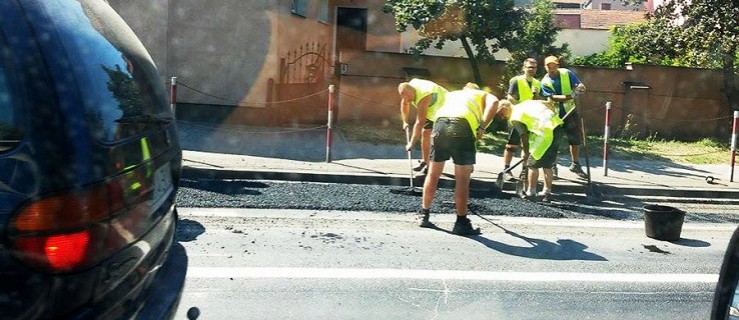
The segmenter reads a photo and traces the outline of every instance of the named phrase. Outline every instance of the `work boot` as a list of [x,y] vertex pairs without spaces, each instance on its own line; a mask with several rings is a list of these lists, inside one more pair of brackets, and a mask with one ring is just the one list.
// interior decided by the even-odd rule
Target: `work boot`
[[575,163],[573,162],[569,168],[570,171],[576,174],[581,178],[586,179],[588,178],[587,174],[584,172],[579,164],[580,163]]
[[462,236],[471,235],[477,235],[481,234],[480,228],[473,228],[470,221],[467,217],[460,217],[458,216],[455,224],[452,231],[453,234]]
[[434,224],[430,222],[429,217],[430,219],[430,215],[429,210],[427,210],[421,209],[421,210],[418,215],[418,219],[420,220],[419,226],[423,228],[431,228],[435,226]]
[[[427,170],[427,163],[422,161],[421,161],[418,166],[414,167],[413,170],[414,171],[418,172],[425,169]],[[424,174],[426,173],[424,170]]]

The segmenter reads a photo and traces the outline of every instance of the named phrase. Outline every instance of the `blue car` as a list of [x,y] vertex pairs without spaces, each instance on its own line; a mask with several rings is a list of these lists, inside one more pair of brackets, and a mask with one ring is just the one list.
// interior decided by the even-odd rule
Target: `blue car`
[[171,317],[177,306],[184,282],[187,263],[183,248],[173,240],[177,216],[174,202],[181,168],[181,151],[164,83],[145,48],[131,30],[105,0],[2,0],[0,4],[0,319],[165,319]]

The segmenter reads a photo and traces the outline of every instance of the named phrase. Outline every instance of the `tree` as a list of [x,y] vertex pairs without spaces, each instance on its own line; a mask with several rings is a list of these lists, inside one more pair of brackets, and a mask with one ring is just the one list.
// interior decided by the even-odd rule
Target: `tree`
[[502,48],[510,47],[522,20],[522,10],[515,8],[513,0],[388,0],[383,7],[383,12],[393,14],[396,21],[396,28],[398,32],[405,32],[409,25],[416,29],[422,37],[409,51],[418,54],[433,44],[435,48],[440,49],[449,41],[460,41],[470,62],[476,83],[482,86],[482,80],[478,65],[479,60],[491,63],[495,60],[494,54]]
[[627,62],[633,62],[663,65],[722,69],[725,92],[731,110],[739,110],[739,97],[737,93],[736,80],[737,66],[739,62],[737,47],[739,43],[739,7],[727,3],[721,0],[672,0],[666,2],[652,14],[648,15],[645,21],[611,30],[610,47],[607,51],[575,60],[577,64],[618,67]]
[[681,27],[685,30],[684,39],[685,47],[690,54],[688,61],[699,66],[708,67],[717,67],[722,69],[725,91],[731,110],[739,110],[739,104],[736,84],[737,62],[737,46],[739,46],[739,7],[735,1],[713,0],[694,0],[690,1],[680,0],[681,15],[686,18],[684,23]]
[[[551,0],[534,0],[530,9],[523,12],[523,19],[522,28],[516,33],[509,50],[511,57],[506,64],[506,70],[501,80],[501,86],[505,92],[507,89],[509,79],[521,72],[521,66],[523,61],[527,58],[533,58],[541,62],[543,56],[553,55],[557,56],[562,60],[567,60],[569,56],[569,50],[567,44],[555,47],[554,43],[561,28],[555,24],[553,10],[555,7]],[[539,68],[537,77],[543,76],[544,72],[544,68]]]

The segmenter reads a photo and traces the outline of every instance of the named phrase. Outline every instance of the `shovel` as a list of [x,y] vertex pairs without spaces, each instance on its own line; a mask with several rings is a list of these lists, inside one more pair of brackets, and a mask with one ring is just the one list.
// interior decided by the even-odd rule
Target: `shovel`
[[585,124],[584,119],[580,116],[581,128],[583,136],[583,149],[585,153],[585,159],[587,179],[587,184],[585,190],[586,197],[591,198],[598,200],[602,199],[603,193],[601,189],[595,184],[591,181],[591,177],[589,161],[589,154],[587,144],[587,140]]
[[504,178],[505,174],[510,172],[523,162],[523,158],[519,160],[512,166],[499,173],[498,174],[496,181],[496,186],[497,184],[498,188],[502,190],[505,182]]
[[[418,190],[414,185],[413,164],[411,155],[411,151],[407,151],[407,156],[409,161],[410,169],[410,174],[409,179],[410,183],[409,187],[404,188],[400,189],[392,189],[390,193],[409,195],[413,196],[417,196],[422,195],[422,190]],[[410,143],[410,135],[409,130],[407,127],[405,131],[406,137],[406,141]]]
[[[502,172],[499,173],[496,180],[496,184],[502,191],[504,184],[505,180],[504,179],[504,175],[512,170],[522,162],[524,161],[521,159],[510,167]],[[523,170],[518,182],[517,185],[516,193],[520,195],[520,192],[525,192],[526,175],[522,173],[528,170]],[[563,120],[569,117],[576,108],[572,108],[562,119]]]

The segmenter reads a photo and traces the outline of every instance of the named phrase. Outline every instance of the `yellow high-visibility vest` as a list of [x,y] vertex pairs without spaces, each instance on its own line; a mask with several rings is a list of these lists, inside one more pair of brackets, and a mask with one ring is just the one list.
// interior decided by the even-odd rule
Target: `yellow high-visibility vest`
[[517,83],[518,97],[519,95],[518,102],[522,102],[533,99],[534,95],[533,88],[541,89],[541,82],[533,78],[531,84],[530,88],[528,82],[526,79],[525,75],[520,75],[513,78],[512,81],[515,80]]
[[444,103],[445,97],[448,92],[446,89],[431,81],[414,78],[408,82],[415,90],[415,96],[413,106],[416,107],[420,101],[427,96],[431,95],[432,100],[427,108],[426,119],[433,121],[436,112],[443,103]]
[[[560,94],[565,95],[570,95],[573,91],[571,86],[569,74],[570,70],[563,68],[559,68],[559,75],[562,93]],[[548,76],[545,76],[542,80],[541,84],[547,86],[553,91],[555,91],[553,84]],[[564,107],[566,113],[573,109],[575,106],[574,100],[570,100],[563,103]]]
[[540,100],[529,100],[513,106],[510,122],[519,122],[525,125],[529,132],[529,152],[534,159],[539,160],[551,145],[554,138],[554,129],[563,124],[562,120]]
[[453,91],[446,94],[445,102],[436,112],[435,117],[431,120],[435,121],[439,118],[443,117],[452,118],[463,118],[467,120],[472,131],[472,136],[476,136],[476,131],[482,120],[484,108],[483,103],[483,99],[487,93],[481,90],[465,88],[465,89]]

